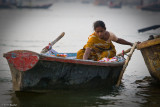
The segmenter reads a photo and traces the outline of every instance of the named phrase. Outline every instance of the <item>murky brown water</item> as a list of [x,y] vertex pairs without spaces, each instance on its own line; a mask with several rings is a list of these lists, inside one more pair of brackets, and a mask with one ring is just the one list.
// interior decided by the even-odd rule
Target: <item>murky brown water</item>
[[[122,82],[122,86],[118,89],[108,90],[78,90],[73,91],[69,90],[64,91],[60,90],[56,90],[44,93],[40,92],[35,93],[31,92],[13,92],[12,87],[11,77],[10,70],[8,66],[7,61],[2,57],[4,53],[12,50],[21,49],[29,50],[34,51],[39,53],[43,47],[47,45],[51,41],[55,39],[63,30],[66,34],[53,48],[59,52],[76,52],[83,47],[87,40],[89,35],[93,32],[92,25],[94,21],[99,20],[103,20],[106,24],[108,30],[114,32],[117,36],[125,39],[132,42],[141,41],[147,40],[149,35],[153,33],[158,33],[160,30],[150,31],[142,34],[138,34],[137,31],[138,29],[160,23],[160,13],[148,12],[139,10],[133,7],[124,7],[121,9],[111,9],[107,7],[103,6],[95,6],[92,4],[81,4],[80,2],[72,3],[63,2],[59,2],[54,4],[50,9],[46,10],[29,10],[25,9],[19,10],[15,9],[11,10],[0,10],[0,56],[1,54],[0,63],[0,102],[1,106],[8,106],[8,104],[12,104],[12,106],[35,107],[35,106],[42,107],[46,106],[59,107],[102,107],[109,106],[107,107],[120,106],[127,106],[131,107],[148,106],[158,107],[160,104],[160,85],[151,80],[150,75],[142,57],[140,51],[136,50],[133,55],[131,60],[124,74]],[[114,43],[116,47],[118,53],[124,49],[128,49],[130,46],[125,46]]]

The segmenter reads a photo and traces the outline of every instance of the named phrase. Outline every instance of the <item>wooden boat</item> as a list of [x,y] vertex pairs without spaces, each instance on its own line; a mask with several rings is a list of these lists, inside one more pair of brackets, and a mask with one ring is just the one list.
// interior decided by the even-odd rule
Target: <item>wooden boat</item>
[[13,84],[13,88],[15,91],[36,90],[41,90],[46,89],[44,90],[57,89],[73,89],[104,88],[111,87],[116,84],[121,71],[124,64],[124,61],[120,62],[100,62],[96,61],[86,60],[75,59],[76,55],[76,53],[67,53],[68,56],[66,58],[62,57],[52,56],[48,56],[43,54],[39,54],[35,52],[24,50],[15,50],[4,54],[4,56],[7,60],[11,71]]
[[15,8],[15,6],[11,4],[0,4],[0,9],[10,9]]
[[30,9],[47,9],[53,5],[51,4],[44,4],[46,5],[42,5],[32,6],[16,6],[16,7],[21,9],[25,8]]
[[137,48],[138,49],[140,50],[142,54],[146,65],[152,77],[156,80],[160,81],[160,38],[156,38],[151,40],[145,41],[143,42],[138,45]]
[[94,5],[107,5],[107,1],[105,0],[95,0],[94,3]]
[[154,25],[152,26],[146,27],[138,30],[139,33],[143,32],[141,33],[151,30],[155,30],[159,28],[160,28],[160,25]]
[[90,0],[82,0],[81,2],[85,4],[91,3],[90,2]]
[[155,4],[146,5],[141,7],[142,10],[151,11],[155,12],[159,12],[160,10],[160,3],[153,3]]
[[122,7],[122,3],[120,1],[118,2],[114,2],[110,1],[108,5],[109,5],[110,8],[121,8]]

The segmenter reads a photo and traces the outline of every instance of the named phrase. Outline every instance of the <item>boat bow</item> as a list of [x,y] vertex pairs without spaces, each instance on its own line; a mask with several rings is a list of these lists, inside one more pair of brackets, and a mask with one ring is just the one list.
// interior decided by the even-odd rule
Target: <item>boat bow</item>
[[22,71],[26,71],[34,67],[39,60],[39,57],[37,53],[29,51],[22,50],[18,50],[16,51],[11,51],[7,53],[6,52],[3,56],[7,59],[8,63],[14,66],[17,70]]

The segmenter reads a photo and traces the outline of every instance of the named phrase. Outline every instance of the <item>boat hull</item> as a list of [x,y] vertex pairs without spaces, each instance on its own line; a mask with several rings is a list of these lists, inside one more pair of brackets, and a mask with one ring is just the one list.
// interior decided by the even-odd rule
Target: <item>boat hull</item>
[[[33,52],[31,56],[29,53],[31,53],[29,51],[25,51],[25,56],[26,57],[32,57],[32,62],[33,64],[31,65],[27,63],[24,65],[20,67],[15,66],[14,61],[10,61],[12,60],[10,56],[11,54],[15,53],[17,54],[15,50],[4,55],[6,57],[11,71],[13,84],[13,89],[16,91],[37,90],[42,90],[63,89],[75,89],[104,88],[110,88],[117,83],[118,79],[119,76],[123,66],[124,62],[116,64],[112,63],[105,63],[93,61],[86,61],[75,59],[69,59],[54,57],[50,57],[34,53]],[[29,58],[27,59],[25,58],[25,61],[30,61]],[[21,55],[21,60],[24,57],[24,56]],[[20,50],[20,52],[21,54],[24,52]],[[28,65],[32,67],[28,68]],[[33,55],[34,57],[36,59],[33,59]],[[26,66],[27,64],[27,69],[25,68]],[[29,56],[26,55],[28,54]],[[18,60],[17,58],[16,61]]]
[[53,5],[51,4],[47,4],[45,5],[33,6],[16,6],[17,8],[22,9],[47,9]]
[[150,40],[143,42],[136,47],[141,51],[141,52],[144,59],[146,65],[152,77],[156,80],[160,81],[160,38],[155,39],[151,40]]

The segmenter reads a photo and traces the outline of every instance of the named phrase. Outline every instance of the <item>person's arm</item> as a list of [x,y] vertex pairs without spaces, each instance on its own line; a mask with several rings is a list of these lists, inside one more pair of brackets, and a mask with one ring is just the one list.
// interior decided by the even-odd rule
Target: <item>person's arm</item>
[[88,60],[88,58],[91,52],[91,49],[90,48],[86,48],[85,52],[83,56],[83,60]]
[[110,38],[111,40],[120,44],[133,46],[133,43],[132,43],[121,38],[118,38],[114,33],[110,32],[109,31],[110,35]]
[[132,43],[121,38],[118,38],[118,40],[116,42],[120,44],[133,46],[133,43]]

